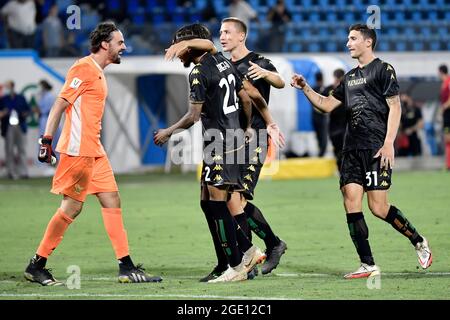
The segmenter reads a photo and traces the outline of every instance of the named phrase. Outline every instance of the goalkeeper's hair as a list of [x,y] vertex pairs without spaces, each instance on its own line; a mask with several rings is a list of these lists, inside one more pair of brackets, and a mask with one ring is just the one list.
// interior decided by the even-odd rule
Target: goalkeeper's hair
[[92,53],[96,53],[100,50],[102,42],[104,41],[109,42],[112,40],[114,31],[120,31],[117,27],[114,23],[114,22],[109,21],[107,22],[103,22],[97,25],[95,29],[91,32],[89,37],[90,39],[90,50]]
[[176,31],[175,35],[174,35],[172,43],[174,44],[177,43],[181,41],[193,39],[206,39],[212,41],[212,38],[211,33],[207,27],[201,24],[197,23],[188,25],[182,27]]

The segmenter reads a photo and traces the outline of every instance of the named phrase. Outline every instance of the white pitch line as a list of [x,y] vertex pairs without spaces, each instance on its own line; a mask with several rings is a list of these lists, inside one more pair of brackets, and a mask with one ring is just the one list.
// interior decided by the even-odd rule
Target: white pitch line
[[[310,278],[316,278],[339,277],[341,276],[338,274],[312,273],[279,273],[269,276],[257,276],[262,279],[266,278],[283,277],[288,278],[292,277],[293,278],[303,277]],[[383,276],[450,276],[450,272],[389,272],[380,274]],[[118,279],[115,277],[85,277],[81,276],[81,281],[108,281],[113,282]],[[172,276],[163,276],[163,280],[165,278],[172,280],[183,279],[199,279],[201,276],[184,275],[176,276]],[[0,283],[16,283],[21,281],[5,280],[0,280]]]
[[240,296],[231,296],[209,295],[195,295],[173,294],[141,294],[143,295],[135,294],[92,294],[88,293],[72,294],[39,294],[35,293],[31,294],[13,294],[1,293],[0,297],[19,297],[28,298],[36,297],[53,298],[76,297],[95,297],[112,298],[137,297],[146,298],[183,298],[190,299],[194,298],[201,299],[215,299],[238,300],[300,300],[300,298],[296,299],[281,297],[262,297]]

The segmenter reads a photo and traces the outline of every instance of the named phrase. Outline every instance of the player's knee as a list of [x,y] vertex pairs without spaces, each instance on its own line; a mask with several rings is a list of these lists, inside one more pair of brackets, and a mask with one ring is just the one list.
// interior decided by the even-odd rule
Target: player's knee
[[78,205],[71,205],[70,207],[62,208],[63,211],[66,215],[72,219],[74,219],[81,213],[82,209],[82,203]]
[[385,218],[389,209],[389,208],[388,204],[385,203],[380,201],[376,201],[372,200],[373,201],[369,201],[368,206],[369,204],[369,208],[374,215],[380,218]]
[[361,211],[361,202],[359,199],[353,198],[344,197],[344,207],[345,207],[347,212],[357,212]]

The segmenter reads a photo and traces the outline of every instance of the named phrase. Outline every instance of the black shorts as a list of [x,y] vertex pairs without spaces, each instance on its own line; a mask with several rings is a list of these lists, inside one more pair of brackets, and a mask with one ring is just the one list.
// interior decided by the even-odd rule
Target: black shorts
[[443,115],[443,127],[444,133],[450,133],[450,108],[448,108],[444,110]]
[[260,137],[258,134],[254,142],[251,142],[245,145],[245,163],[240,166],[241,170],[240,182],[243,196],[249,200],[253,200],[254,196],[254,191],[256,187],[263,166],[267,155],[268,147],[268,139],[267,135]]
[[212,185],[216,187],[224,187],[228,186],[230,191],[240,191],[242,188],[240,182],[240,166],[236,160],[237,152],[231,150],[232,158],[227,157],[225,152],[217,155],[214,151],[210,154],[206,154],[204,149],[204,158],[201,175],[201,182],[202,186],[207,185]]
[[342,157],[342,162],[340,170],[340,188],[350,183],[355,183],[363,186],[365,191],[380,190],[386,190],[390,188],[391,184],[392,169],[380,169],[381,157],[373,158],[378,151],[373,149],[369,149],[365,150],[354,150],[343,152]]

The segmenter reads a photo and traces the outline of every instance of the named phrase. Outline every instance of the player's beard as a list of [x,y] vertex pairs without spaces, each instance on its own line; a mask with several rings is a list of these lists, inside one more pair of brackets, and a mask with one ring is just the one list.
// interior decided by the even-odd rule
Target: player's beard
[[117,51],[114,55],[114,53],[110,53],[111,60],[113,64],[120,64],[121,62],[121,56],[118,54],[123,51],[121,50]]

